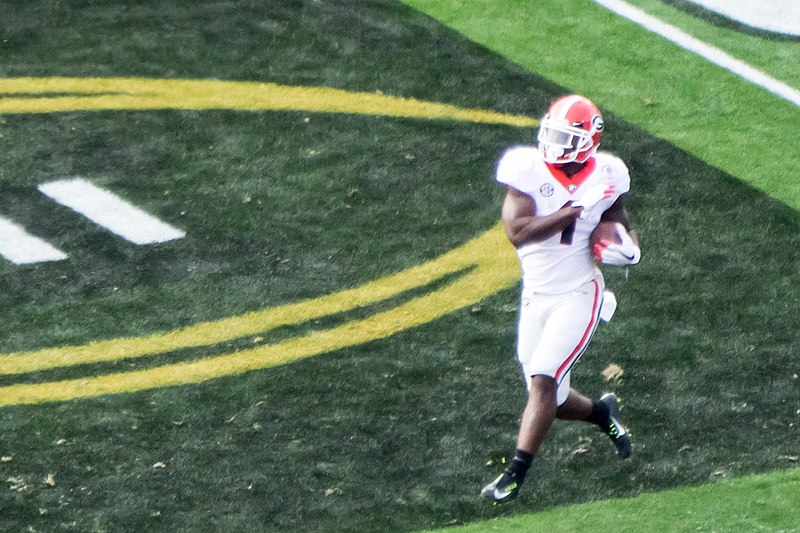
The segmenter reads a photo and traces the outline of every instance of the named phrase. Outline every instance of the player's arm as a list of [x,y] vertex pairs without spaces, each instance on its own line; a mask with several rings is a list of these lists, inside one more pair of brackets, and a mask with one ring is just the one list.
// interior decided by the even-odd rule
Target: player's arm
[[502,207],[501,218],[507,236],[513,245],[517,247],[534,242],[540,242],[564,231],[566,227],[574,223],[582,211],[572,207],[568,204],[552,214],[545,216],[536,216],[536,206],[534,201],[530,196],[515,189],[507,186],[505,199]]

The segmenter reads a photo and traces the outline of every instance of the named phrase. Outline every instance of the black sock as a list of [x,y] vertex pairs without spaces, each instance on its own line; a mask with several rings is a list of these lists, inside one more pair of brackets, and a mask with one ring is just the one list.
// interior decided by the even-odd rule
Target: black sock
[[517,449],[513,458],[507,469],[509,473],[513,475],[517,482],[517,483],[521,485],[525,478],[526,474],[532,463],[534,456],[530,453],[523,450]]
[[607,405],[596,400],[593,400],[592,411],[587,421],[595,424],[606,430],[608,425],[610,414],[610,410]]

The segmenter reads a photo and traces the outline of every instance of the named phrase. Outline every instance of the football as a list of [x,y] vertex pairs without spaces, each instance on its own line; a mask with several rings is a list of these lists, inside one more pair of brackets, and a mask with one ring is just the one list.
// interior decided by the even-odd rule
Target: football
[[625,232],[624,228],[619,222],[610,222],[600,222],[591,233],[589,240],[589,245],[590,249],[594,254],[594,249],[595,245],[600,243],[602,240],[606,240],[616,244],[621,244],[622,242],[621,232]]

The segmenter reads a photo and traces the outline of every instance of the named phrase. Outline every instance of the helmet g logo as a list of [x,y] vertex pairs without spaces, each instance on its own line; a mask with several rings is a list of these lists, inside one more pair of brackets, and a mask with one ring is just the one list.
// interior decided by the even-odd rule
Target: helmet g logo
[[603,119],[601,115],[596,115],[592,117],[592,129],[596,132],[602,132],[604,127],[604,123]]

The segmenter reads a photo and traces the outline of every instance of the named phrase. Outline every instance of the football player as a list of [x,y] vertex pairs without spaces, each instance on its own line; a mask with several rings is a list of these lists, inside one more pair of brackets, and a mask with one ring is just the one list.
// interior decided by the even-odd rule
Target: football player
[[591,232],[602,220],[621,223],[621,243],[605,243],[596,249],[598,262],[615,265],[634,265],[641,257],[637,238],[622,203],[630,185],[628,169],[620,159],[608,153],[597,151],[604,126],[603,117],[594,103],[581,95],[569,95],[557,99],[540,122],[536,146],[514,146],[503,154],[497,165],[496,178],[506,189],[501,215],[507,236],[516,249],[522,269],[522,285],[517,344],[517,355],[528,391],[528,399],[522,417],[513,458],[503,473],[482,489],[482,494],[496,502],[508,501],[516,496],[530,466],[555,419],[585,421],[595,424],[610,437],[619,457],[626,458],[631,454],[630,437],[621,419],[616,396],[612,392],[594,400],[570,387],[570,370],[586,350],[603,312],[605,285],[589,245]]

